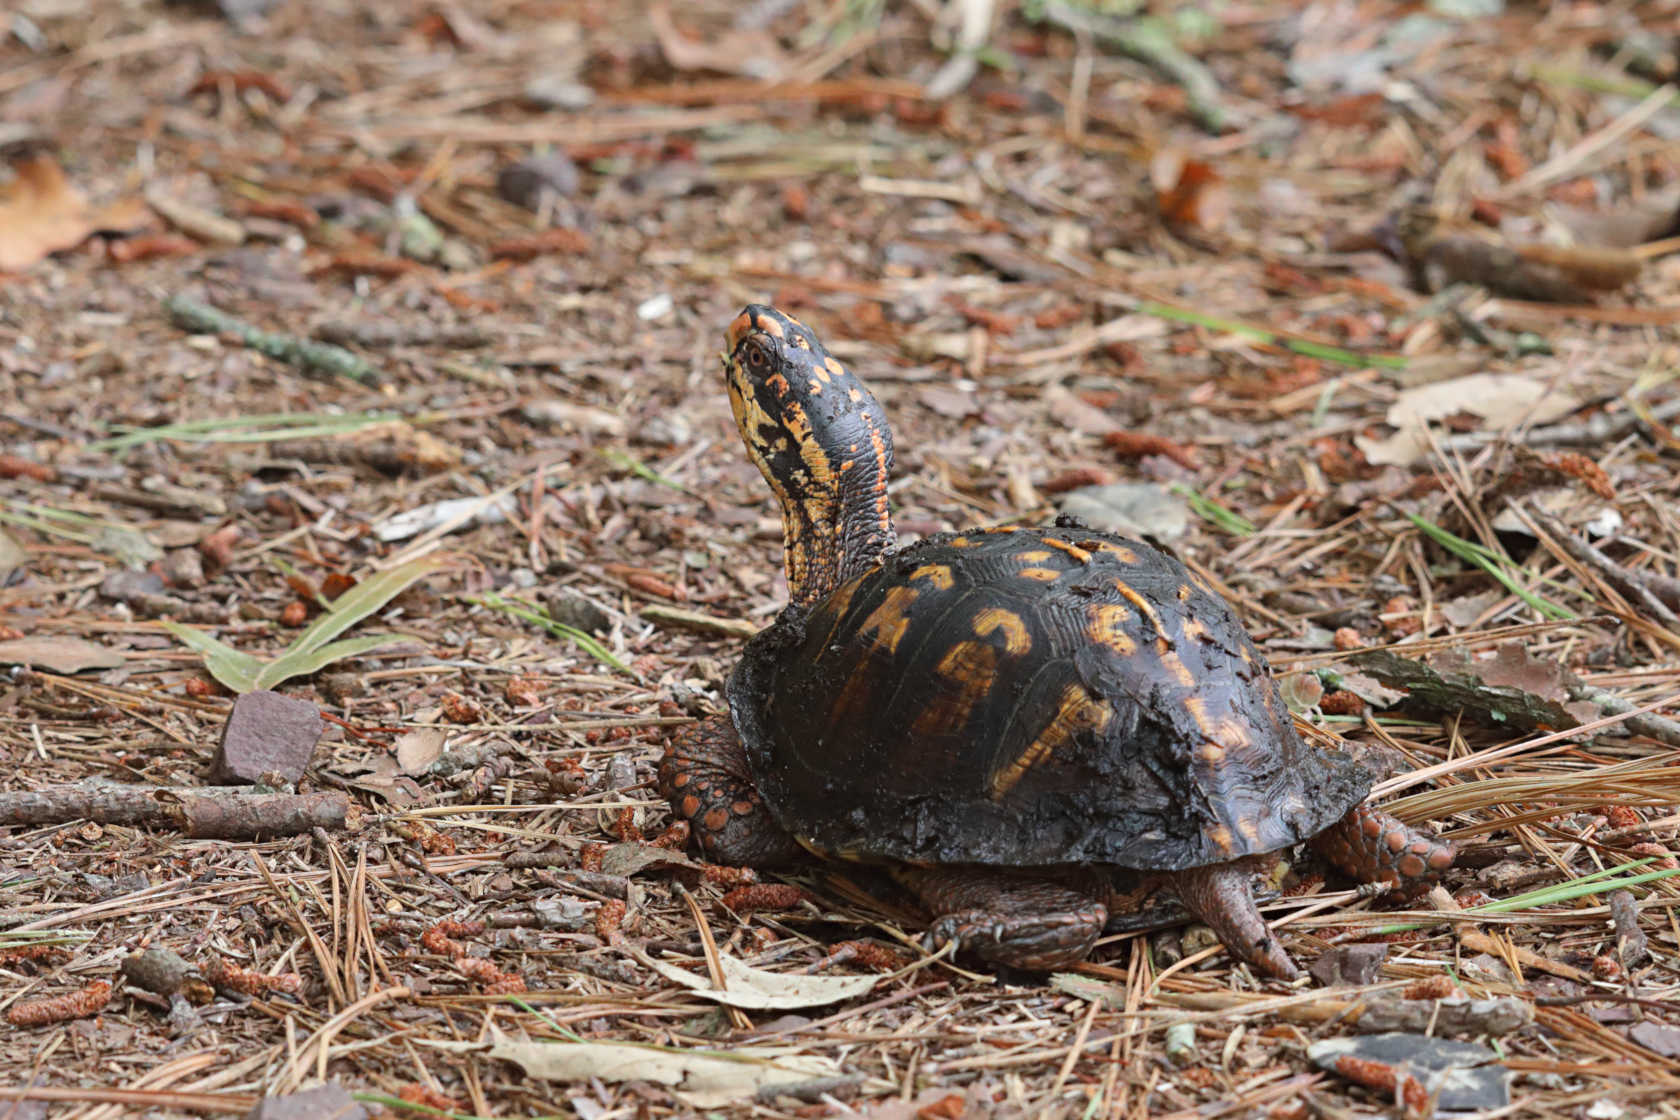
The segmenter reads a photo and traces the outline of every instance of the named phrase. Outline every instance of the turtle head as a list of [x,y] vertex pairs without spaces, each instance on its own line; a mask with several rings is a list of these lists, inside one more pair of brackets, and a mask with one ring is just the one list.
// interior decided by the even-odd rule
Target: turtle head
[[815,604],[846,579],[876,563],[895,540],[887,494],[893,451],[891,433],[879,403],[855,375],[827,352],[811,330],[797,320],[766,305],[749,305],[729,324],[724,364],[730,403],[741,439],[782,506],[786,573],[793,605]]

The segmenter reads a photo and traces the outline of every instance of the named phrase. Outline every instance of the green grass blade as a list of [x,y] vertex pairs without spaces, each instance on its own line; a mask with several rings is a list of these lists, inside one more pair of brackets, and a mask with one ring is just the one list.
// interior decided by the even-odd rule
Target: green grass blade
[[407,640],[402,634],[378,634],[358,637],[329,643],[309,651],[300,651],[294,647],[262,667],[256,678],[255,688],[270,689],[293,677],[310,675],[336,661],[354,657]]
[[344,433],[396,418],[396,414],[388,412],[365,412],[348,414],[318,413],[274,413],[184,421],[155,427],[132,430],[87,444],[88,451],[114,451],[157,440],[173,440],[183,442],[259,442]]
[[1518,583],[1506,569],[1517,566],[1505,556],[1486,547],[1459,537],[1414,513],[1407,512],[1405,516],[1422,532],[1450,552],[1464,560],[1481,568],[1508,590],[1546,617],[1561,620],[1574,620],[1578,618],[1576,614],[1536,594]]
[[570,639],[587,653],[603,663],[639,681],[641,676],[613,654],[591,635],[581,630],[550,618],[546,613],[492,594],[472,600],[484,606],[498,610],[542,627],[555,636]]
[[202,631],[165,619],[159,623],[176,638],[203,657],[206,668],[217,681],[237,694],[244,694],[258,687],[257,680],[264,667],[264,663],[251,655],[243,653]]
[[1181,496],[1197,515],[1226,532],[1239,536],[1249,536],[1257,531],[1254,524],[1217,501],[1184,484],[1175,484],[1170,491]]
[[1375,353],[1363,353],[1329,345],[1286,337],[1245,323],[1225,319],[1188,309],[1145,300],[1137,305],[1138,312],[1173,321],[1184,322],[1218,331],[1247,337],[1306,356],[1332,361],[1359,368],[1405,369],[1409,365],[1406,356]]
[[335,600],[331,608],[295,639],[286,654],[307,654],[323,646],[360,621],[378,611],[414,583],[446,566],[447,560],[435,554],[420,558],[363,580]]

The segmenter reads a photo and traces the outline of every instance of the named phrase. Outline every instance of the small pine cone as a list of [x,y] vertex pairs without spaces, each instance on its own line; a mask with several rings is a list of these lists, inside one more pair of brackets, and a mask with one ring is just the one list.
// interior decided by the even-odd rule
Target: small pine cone
[[463,956],[467,950],[465,945],[453,938],[475,936],[484,932],[485,926],[483,922],[465,922],[445,919],[438,922],[424,932],[421,937],[421,945],[427,951],[454,958]]
[[680,851],[686,846],[691,834],[691,827],[686,820],[675,820],[658,837],[651,841],[652,846],[660,848]]
[[1345,689],[1340,689],[1326,694],[1321,698],[1320,709],[1327,715],[1359,715],[1365,711],[1365,701],[1355,693]]
[[1366,644],[1364,638],[1357,629],[1350,627],[1342,627],[1335,631],[1332,638],[1334,649],[1345,652],[1363,648]]
[[620,928],[626,915],[627,909],[625,902],[618,900],[608,900],[600,904],[595,914],[595,928],[597,936],[609,944],[618,944],[623,938]]
[[606,845],[595,842],[587,842],[582,845],[579,854],[579,869],[588,872],[598,872],[602,870]]
[[14,1026],[27,1027],[43,1026],[95,1015],[106,1005],[110,997],[112,986],[109,981],[99,979],[80,991],[16,1003],[7,1012],[7,1021]]
[[460,1108],[460,1102],[422,1085],[415,1084],[403,1086],[397,1089],[395,1095],[407,1103],[419,1105],[442,1112],[454,1112]]
[[808,896],[802,888],[789,884],[754,884],[736,888],[726,893],[722,900],[723,905],[738,915],[759,911],[792,909]]
[[1457,989],[1450,977],[1444,974],[1438,974],[1416,981],[1403,990],[1402,999],[1414,1000],[1445,999],[1457,994]]
[[743,867],[731,867],[719,865],[706,865],[702,872],[703,879],[706,883],[726,889],[758,883],[758,877],[755,869]]
[[1592,972],[1595,978],[1601,981],[1612,982],[1620,981],[1623,977],[1623,969],[1620,963],[1613,957],[1607,954],[1601,954],[1594,957],[1592,964]]

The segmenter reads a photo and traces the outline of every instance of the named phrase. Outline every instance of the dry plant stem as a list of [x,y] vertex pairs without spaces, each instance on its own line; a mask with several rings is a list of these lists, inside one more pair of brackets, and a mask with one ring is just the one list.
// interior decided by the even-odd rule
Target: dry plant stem
[[[1629,732],[1650,738],[1680,750],[1680,722],[1649,713],[1628,715],[1622,722]],[[1594,704],[1600,711],[1612,715],[1621,715],[1635,711],[1635,705],[1610,693],[1582,684],[1571,685],[1569,693],[1572,700],[1581,700]]]
[[1629,973],[1648,962],[1651,958],[1646,935],[1638,926],[1638,910],[1631,893],[1625,889],[1611,892],[1607,900],[1611,911],[1616,937],[1617,955],[1624,969]]
[[[1600,413],[1586,422],[1555,425],[1530,429],[1525,432],[1473,432],[1454,435],[1439,441],[1441,449],[1448,452],[1473,452],[1489,444],[1504,441],[1516,442],[1530,447],[1567,445],[1600,445],[1609,443],[1644,424],[1644,418],[1629,410],[1614,415]],[[1660,422],[1680,416],[1680,397],[1649,409],[1650,418]]]
[[1654,591],[1627,569],[1581,538],[1560,522],[1529,504],[1523,504],[1522,511],[1545,530],[1562,549],[1579,562],[1594,568],[1620,592],[1641,608],[1680,636],[1680,617],[1657,596]]
[[316,828],[343,828],[350,800],[340,793],[282,794],[249,793],[229,788],[178,788],[123,785],[101,781],[89,781],[72,785],[0,794],[0,826],[59,824],[80,819],[103,824],[139,825],[175,829],[195,838],[247,839],[298,834]]
[[1049,21],[1072,31],[1088,34],[1098,41],[1156,68],[1185,90],[1191,112],[1206,130],[1220,133],[1225,128],[1227,115],[1217,81],[1210,70],[1178,47],[1164,27],[1145,19],[1121,20],[1107,17],[1082,6],[1060,0],[1049,0],[1044,6],[1044,15]]

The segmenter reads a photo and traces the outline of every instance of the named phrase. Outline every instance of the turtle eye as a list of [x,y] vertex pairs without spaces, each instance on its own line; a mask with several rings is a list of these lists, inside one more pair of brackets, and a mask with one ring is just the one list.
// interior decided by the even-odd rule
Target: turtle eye
[[759,378],[768,375],[773,367],[773,358],[767,346],[760,339],[750,338],[742,343],[742,359],[748,371]]

